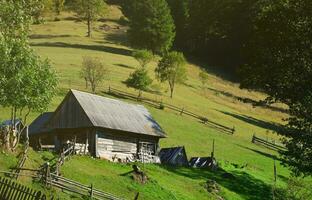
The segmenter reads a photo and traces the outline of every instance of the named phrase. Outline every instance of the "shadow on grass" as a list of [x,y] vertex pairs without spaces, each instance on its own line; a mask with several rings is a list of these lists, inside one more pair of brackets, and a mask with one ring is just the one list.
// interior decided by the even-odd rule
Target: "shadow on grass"
[[54,47],[69,48],[73,48],[90,50],[99,51],[104,51],[110,53],[128,56],[131,56],[133,51],[125,49],[116,47],[113,47],[101,45],[90,45],[76,44],[72,44],[61,42],[44,42],[42,43],[31,43],[31,46],[35,46],[50,47]]
[[134,69],[136,68],[125,64],[119,64],[121,63],[117,64],[113,64],[116,66],[130,69]]
[[280,132],[282,129],[282,125],[271,122],[269,122],[257,119],[253,117],[245,115],[237,114],[224,111],[217,110],[220,112],[224,114],[235,118],[250,124],[256,126],[260,127],[261,128],[268,129],[273,131]]
[[212,74],[225,80],[227,80],[231,82],[235,82],[238,83],[239,81],[238,77],[236,74],[235,69],[232,69],[224,67],[207,65],[207,60],[201,59],[196,57],[189,54],[186,54],[187,60],[196,65],[200,66],[206,70],[209,74]]
[[31,39],[49,39],[56,38],[69,37],[73,37],[76,35],[71,35],[67,34],[59,35],[43,34],[33,34],[28,37]]
[[104,38],[106,41],[110,41],[116,44],[125,45],[123,46],[127,46],[131,45],[129,44],[127,36],[125,30],[122,29],[122,30],[111,32],[106,34]]
[[286,109],[266,104],[264,101],[258,101],[248,98],[244,97],[240,97],[228,92],[215,89],[211,88],[206,88],[211,91],[222,95],[228,97],[232,98],[236,100],[241,101],[241,102],[250,104],[255,107],[261,107],[270,109],[270,110],[284,113],[288,113]]
[[224,176],[229,173],[222,169],[213,172],[211,171],[200,169],[175,168],[166,166],[160,166],[163,168],[173,173],[177,174],[181,176],[188,177],[192,179],[196,179],[203,180],[212,179],[216,181],[220,185],[237,194],[247,200],[264,200],[262,199],[268,200],[272,199],[271,192],[271,186],[256,178],[245,172],[238,171],[234,171],[230,172],[232,176]]
[[274,155],[264,152],[251,148],[240,145],[238,145],[239,147],[249,150],[265,157],[272,159],[272,163],[274,159],[275,160],[281,161],[283,160],[279,157],[275,155]]

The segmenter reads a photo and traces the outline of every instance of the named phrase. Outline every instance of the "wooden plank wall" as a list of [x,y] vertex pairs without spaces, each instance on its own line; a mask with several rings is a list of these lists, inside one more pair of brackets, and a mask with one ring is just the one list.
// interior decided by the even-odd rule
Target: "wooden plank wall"
[[72,128],[85,127],[92,126],[92,124],[83,110],[77,100],[73,95],[72,93],[69,93],[67,97],[63,100],[62,104],[59,106],[53,115],[52,118],[47,125],[48,129],[65,128]]
[[137,137],[125,136],[119,135],[116,133],[109,133],[97,132],[97,155],[101,158],[107,159],[113,161],[117,161],[114,159],[120,159],[125,162],[128,158],[132,159],[135,154],[136,156],[139,151],[140,142],[147,142],[156,145],[158,144],[158,141],[150,139],[145,139]]
[[130,158],[135,154],[137,153],[137,140],[134,138],[129,137],[113,136],[112,134],[104,133],[99,133],[98,135],[97,146],[98,156],[99,154],[100,158],[104,158],[109,160],[113,160],[114,156],[120,159],[125,160],[127,157]]

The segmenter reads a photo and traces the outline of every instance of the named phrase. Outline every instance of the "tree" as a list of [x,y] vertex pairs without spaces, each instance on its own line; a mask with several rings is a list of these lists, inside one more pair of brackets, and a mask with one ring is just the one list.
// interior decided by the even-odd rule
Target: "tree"
[[123,7],[123,11],[126,16],[130,22],[129,26],[130,26],[128,33],[131,44],[135,47],[151,50],[153,53],[157,53],[162,54],[166,52],[171,48],[175,35],[175,28],[173,20],[166,0],[133,0],[124,2]]
[[89,37],[91,37],[92,33],[92,26],[93,22],[97,20],[100,17],[104,16],[107,12],[107,5],[104,0],[73,0],[73,1],[70,6],[70,7],[73,11],[77,13],[78,17],[79,17],[82,19],[87,21],[87,26],[88,30],[87,35]]
[[129,78],[126,80],[126,84],[128,87],[132,87],[140,91],[138,96],[140,99],[142,91],[147,90],[149,85],[152,83],[152,79],[148,76],[148,73],[146,69],[142,67],[130,74]]
[[[0,1],[0,51],[1,55],[0,60],[0,105],[4,107],[11,108],[12,112],[12,117],[13,125],[19,113],[20,117],[23,115],[23,123],[27,125],[27,117],[31,111],[41,112],[46,109],[48,105],[55,93],[57,82],[56,74],[47,60],[41,60],[30,47],[28,41],[28,35],[29,27],[33,7],[29,7],[29,4],[21,0],[22,1]],[[4,132],[7,143],[5,147],[14,149],[18,143],[20,135],[17,135],[17,140],[8,139],[15,132],[14,126]]]
[[168,4],[171,11],[171,14],[174,20],[175,25],[176,29],[176,35],[174,43],[175,47],[180,48],[186,48],[187,32],[189,13],[189,7],[190,1],[188,0],[166,0]]
[[199,78],[202,84],[202,85],[204,89],[208,81],[209,76],[208,75],[206,71],[207,70],[201,70],[199,73]]
[[150,51],[146,50],[137,50],[133,53],[133,57],[140,63],[140,67],[145,68],[149,62],[150,63],[153,59],[154,57],[153,55]]
[[45,14],[52,11],[53,7],[53,3],[52,0],[35,0],[30,2],[33,8],[31,14],[33,18],[33,23],[35,24],[39,24],[43,23]]
[[170,89],[170,96],[172,99],[174,88],[176,83],[183,83],[187,78],[185,64],[186,66],[186,61],[184,57],[183,53],[173,51],[166,54],[163,57],[160,61],[156,69],[155,68],[156,76],[161,82],[168,81]]
[[57,14],[55,15],[60,15],[61,11],[65,8],[64,7],[65,0],[53,0],[53,4],[54,12]]
[[240,70],[241,80],[241,87],[263,91],[270,95],[269,101],[279,101],[289,105],[289,116],[288,124],[279,132],[286,136],[284,142],[288,150],[285,152],[281,152],[284,158],[284,164],[288,165],[296,174],[312,175],[312,91],[312,56],[312,43],[311,39],[312,31],[312,5],[310,0],[296,0],[284,1],[280,0],[278,1],[264,1],[259,9],[258,16],[254,21],[255,27],[244,52],[246,59],[246,63]]
[[89,81],[91,88],[91,89],[93,93],[95,93],[97,86],[104,80],[109,78],[109,72],[108,68],[106,68],[102,62],[97,58],[88,57],[84,57],[83,60],[81,72],[81,77],[85,79],[86,81],[86,86],[87,86]]

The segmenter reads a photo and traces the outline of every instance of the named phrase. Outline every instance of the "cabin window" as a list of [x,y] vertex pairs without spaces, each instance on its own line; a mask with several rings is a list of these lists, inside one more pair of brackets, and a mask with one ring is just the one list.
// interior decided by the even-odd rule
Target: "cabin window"
[[142,152],[154,155],[156,151],[156,145],[155,143],[141,142],[139,144],[139,152]]

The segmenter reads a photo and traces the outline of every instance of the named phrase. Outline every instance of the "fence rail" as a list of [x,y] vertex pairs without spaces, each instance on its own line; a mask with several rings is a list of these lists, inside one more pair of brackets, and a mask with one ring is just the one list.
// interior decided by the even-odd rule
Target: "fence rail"
[[276,140],[272,140],[272,142],[271,142],[267,139],[265,139],[258,137],[254,134],[252,138],[252,143],[259,144],[273,150],[278,151],[284,151],[286,150],[285,146],[284,146],[281,144],[274,141]]
[[218,130],[225,133],[233,135],[235,132],[235,127],[231,128],[213,121],[204,116],[197,114],[185,109],[185,107],[180,107],[159,101],[158,101],[144,97],[140,97],[136,95],[117,89],[113,88],[109,86],[108,93],[108,94],[119,97],[126,98],[134,100],[143,102],[157,108],[161,108],[163,107],[177,112],[181,115],[187,115],[200,121],[208,126]]
[[78,182],[62,177],[52,173],[51,176],[51,185],[52,185],[61,189],[76,193],[81,195],[88,196],[92,198],[100,200],[104,199],[117,200],[121,200],[121,198],[115,196],[109,193],[104,192],[94,188],[92,184],[90,186],[84,185]]
[[1,177],[0,178],[0,199],[3,200],[45,200],[47,199],[46,196],[39,191],[36,191],[20,184],[8,179]]

